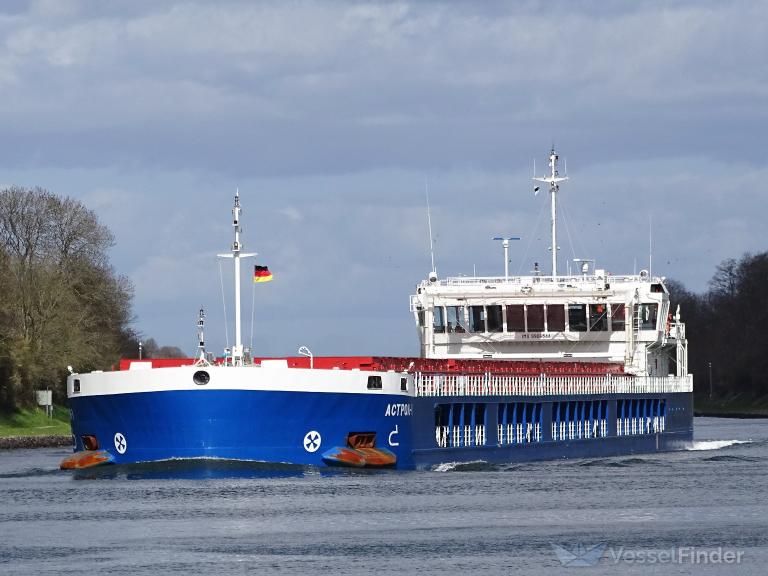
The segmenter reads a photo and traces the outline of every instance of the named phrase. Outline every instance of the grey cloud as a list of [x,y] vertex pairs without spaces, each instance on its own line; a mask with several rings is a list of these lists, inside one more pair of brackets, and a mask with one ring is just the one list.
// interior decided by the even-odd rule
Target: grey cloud
[[524,236],[512,249],[513,270],[528,271],[533,261],[547,262],[546,216],[534,227],[546,199],[532,196],[530,177],[534,154],[542,170],[552,140],[567,159],[573,179],[562,192],[574,249],[564,228],[561,257],[596,257],[615,273],[646,266],[649,216],[653,215],[656,270],[700,289],[720,259],[765,247],[764,196],[768,40],[763,31],[768,9],[764,2],[556,2],[264,3],[242,2],[70,2],[4,3],[0,10],[0,77],[3,181],[47,187],[85,199],[117,234],[114,263],[137,282],[138,327],[165,343],[194,341],[194,315],[201,302],[211,309],[212,345],[222,345],[218,268],[213,255],[230,243],[229,206],[233,189],[240,185],[245,204],[246,241],[275,272],[276,282],[257,291],[258,345],[271,353],[290,353],[300,342],[328,348],[325,353],[415,352],[415,339],[406,294],[429,267],[422,186],[429,176],[440,274],[501,272],[501,251],[489,237],[506,233]]
[[[730,106],[729,116],[749,133],[748,116],[765,96],[765,67],[760,56],[766,43],[759,24],[766,16],[763,3],[745,4],[730,9],[712,4],[644,5],[631,10],[603,10],[598,3],[576,8],[561,3],[554,19],[551,11],[494,6],[488,13],[471,5],[302,3],[209,5],[185,4],[150,6],[141,14],[100,13],[92,17],[82,9],[80,18],[43,20],[23,16],[8,32],[0,70],[17,75],[17,83],[5,86],[15,110],[2,121],[11,132],[21,119],[40,127],[42,134],[74,131],[93,144],[99,162],[125,162],[128,155],[149,162],[159,157],[151,145],[143,155],[139,142],[150,132],[162,131],[169,141],[189,142],[167,161],[174,167],[204,163],[214,170],[261,173],[336,172],[347,170],[332,157],[353,155],[353,164],[369,159],[362,167],[402,165],[438,140],[442,147],[427,161],[440,167],[469,161],[471,144],[478,147],[475,162],[499,168],[503,159],[486,151],[483,142],[510,149],[504,134],[573,131],[590,146],[618,140],[611,132],[619,121],[638,128],[639,149],[655,138],[659,154],[672,153],[680,143],[674,134],[691,130],[711,107]],[[67,166],[90,162],[86,149],[61,161]],[[309,155],[290,154],[298,138],[314,148]],[[713,146],[729,143],[722,126],[713,126]],[[194,141],[197,132],[221,144],[218,150]],[[39,145],[34,149],[44,158],[57,161],[56,152]],[[236,153],[237,146],[258,152],[250,162]],[[706,142],[691,145],[707,154]]]

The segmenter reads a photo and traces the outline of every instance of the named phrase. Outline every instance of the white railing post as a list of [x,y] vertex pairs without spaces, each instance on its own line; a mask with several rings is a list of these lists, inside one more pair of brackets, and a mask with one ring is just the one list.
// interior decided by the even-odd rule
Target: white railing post
[[522,376],[484,372],[480,374],[432,373],[415,372],[414,377],[416,396],[488,396],[495,395],[524,396],[535,395],[546,396],[568,394],[592,394],[619,393],[623,394],[691,392],[693,384],[691,375],[676,377],[656,377],[606,374],[605,376],[548,376],[542,373],[538,376]]

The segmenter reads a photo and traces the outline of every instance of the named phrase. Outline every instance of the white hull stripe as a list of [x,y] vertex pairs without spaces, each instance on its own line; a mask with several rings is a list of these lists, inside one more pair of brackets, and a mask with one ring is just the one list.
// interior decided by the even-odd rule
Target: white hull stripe
[[[67,384],[68,397],[73,398],[86,396],[190,390],[245,390],[332,393],[396,394],[406,396],[412,395],[414,390],[413,378],[403,373],[290,368],[263,368],[255,366],[233,367],[211,366],[205,367],[184,366],[180,367],[75,374],[68,377]],[[377,376],[381,378],[382,389],[368,389],[368,376]],[[209,377],[207,384],[196,384],[194,374],[205,371]],[[401,378],[407,378],[407,391],[401,391]]]

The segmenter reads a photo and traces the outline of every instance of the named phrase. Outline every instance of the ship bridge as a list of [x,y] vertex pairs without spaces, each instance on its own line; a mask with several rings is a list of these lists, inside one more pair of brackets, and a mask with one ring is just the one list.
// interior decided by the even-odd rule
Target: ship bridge
[[550,176],[535,179],[550,185],[552,240],[550,250],[553,255],[551,275],[544,275],[536,263],[533,274],[526,276],[509,276],[508,271],[509,241],[517,238],[493,238],[503,241],[505,276],[459,276],[439,278],[433,260],[431,273],[417,287],[410,299],[410,308],[416,320],[421,347],[421,356],[427,358],[471,358],[523,360],[621,362],[628,373],[651,376],[687,375],[687,348],[684,325],[681,321],[679,310],[670,311],[669,295],[662,277],[655,277],[646,270],[634,275],[615,275],[596,267],[594,260],[579,260],[581,274],[557,274],[556,199],[560,183],[568,179],[557,172],[558,155],[553,149],[550,155]]
[[652,278],[647,275],[615,276],[597,270],[593,275],[575,276],[455,277],[439,280],[430,278],[419,285],[411,299],[411,310],[415,315],[421,343],[421,355],[428,358],[489,358],[558,360],[575,359],[624,363],[628,372],[643,372],[657,376],[677,373],[679,367],[686,374],[684,325],[669,312],[669,296],[662,278]]

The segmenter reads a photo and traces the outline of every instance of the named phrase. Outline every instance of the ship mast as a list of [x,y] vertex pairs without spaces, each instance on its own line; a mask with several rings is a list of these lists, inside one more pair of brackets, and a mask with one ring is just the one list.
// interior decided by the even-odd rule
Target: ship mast
[[232,349],[232,365],[243,365],[243,352],[241,328],[241,289],[240,282],[241,278],[240,269],[240,258],[255,257],[257,253],[245,253],[241,252],[242,246],[240,239],[241,228],[239,223],[241,210],[238,188],[234,200],[234,206],[232,210],[234,234],[234,241],[231,249],[231,253],[218,255],[219,257],[228,258],[233,258],[234,262],[235,311],[235,344]]
[[198,361],[205,361],[205,339],[204,335],[205,313],[203,308],[201,306],[199,313],[197,325],[198,343]]
[[[557,163],[559,158],[553,146],[550,152],[549,160],[550,172],[550,176],[540,177],[534,177],[533,180],[549,184],[551,200],[551,241],[552,263],[552,275],[554,281],[557,276],[557,234],[556,211],[556,197],[559,190],[559,183],[568,179],[568,176],[559,176],[557,168]],[[538,187],[534,190],[538,191]]]

